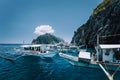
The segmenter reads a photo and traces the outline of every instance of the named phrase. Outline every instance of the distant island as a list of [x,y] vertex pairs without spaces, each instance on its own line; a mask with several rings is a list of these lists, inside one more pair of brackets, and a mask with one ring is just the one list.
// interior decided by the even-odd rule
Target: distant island
[[47,33],[46,34],[38,36],[37,38],[32,40],[32,44],[53,44],[57,43],[64,42],[64,40],[51,34]]
[[[103,0],[103,2],[96,7],[93,11],[93,12],[86,23],[79,27],[74,33],[74,35],[72,39],[71,43],[76,43],[78,45],[84,45],[82,44],[86,45],[91,48],[91,47],[94,48],[96,46],[97,42],[97,34],[99,34],[99,36],[104,36],[102,37],[98,37],[100,38],[99,42],[102,44],[119,44],[120,42],[120,0]],[[112,35],[114,36],[109,36]]]

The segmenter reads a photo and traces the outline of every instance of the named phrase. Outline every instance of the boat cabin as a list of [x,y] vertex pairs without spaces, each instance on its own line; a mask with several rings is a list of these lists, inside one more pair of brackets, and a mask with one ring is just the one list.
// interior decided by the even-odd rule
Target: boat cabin
[[106,62],[116,63],[120,63],[120,45],[115,45],[111,44],[113,45],[109,45],[105,44],[107,45],[99,45],[98,53],[99,59],[99,61]]
[[48,50],[47,46],[43,45],[24,45],[22,46],[25,51],[32,51],[42,53],[46,53],[47,48]]

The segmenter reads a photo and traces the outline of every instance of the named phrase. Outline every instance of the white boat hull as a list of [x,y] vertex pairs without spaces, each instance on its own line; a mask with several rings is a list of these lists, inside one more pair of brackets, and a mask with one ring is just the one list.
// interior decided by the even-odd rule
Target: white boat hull
[[[99,65],[97,64],[99,63],[94,63],[92,64],[89,62],[82,61],[77,58],[79,57],[68,55],[69,54],[59,53],[60,56],[68,60],[68,62],[72,64],[73,65],[82,67],[87,68],[92,68],[101,69]],[[119,65],[106,64],[106,66],[104,63],[100,63],[107,69],[105,70],[116,70],[117,69]],[[117,71],[120,71],[120,67],[119,70]]]

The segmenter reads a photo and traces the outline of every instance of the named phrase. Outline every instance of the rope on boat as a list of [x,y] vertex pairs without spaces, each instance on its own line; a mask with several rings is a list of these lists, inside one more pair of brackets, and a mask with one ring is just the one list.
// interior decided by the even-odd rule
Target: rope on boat
[[107,72],[109,73],[109,71],[107,67],[107,64],[105,62],[104,64]]
[[21,55],[16,58],[15,59],[15,60],[23,56],[24,54],[23,52],[22,55]]

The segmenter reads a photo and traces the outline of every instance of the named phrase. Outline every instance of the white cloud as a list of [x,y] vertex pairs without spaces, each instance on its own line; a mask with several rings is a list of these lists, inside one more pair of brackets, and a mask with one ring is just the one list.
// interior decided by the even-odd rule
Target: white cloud
[[39,25],[41,26],[37,26],[35,29],[34,33],[38,35],[42,35],[46,33],[54,33],[54,28],[53,30],[52,26],[48,25]]

